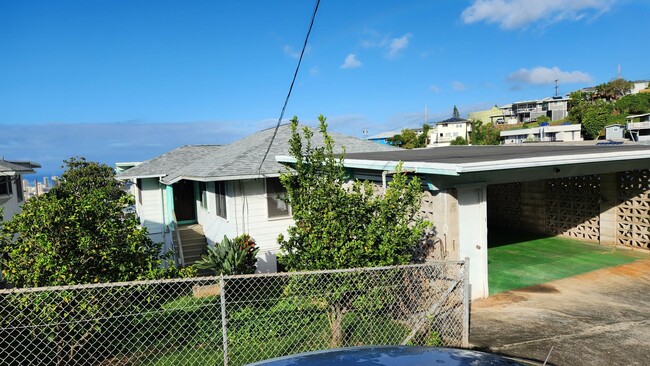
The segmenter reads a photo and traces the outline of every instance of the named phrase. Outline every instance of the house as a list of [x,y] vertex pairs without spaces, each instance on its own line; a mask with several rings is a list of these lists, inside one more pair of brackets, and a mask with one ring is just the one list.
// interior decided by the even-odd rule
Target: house
[[[530,144],[491,146],[453,146],[430,149],[403,150],[371,153],[352,153],[347,155],[344,164],[354,178],[372,179],[379,185],[401,162],[403,170],[422,179],[425,189],[420,213],[435,225],[439,252],[444,254],[443,259],[457,260],[469,258],[470,295],[472,299],[487,297],[489,293],[488,272],[490,264],[488,230],[494,227],[501,227],[507,230],[523,230],[548,236],[563,236],[600,244],[650,251],[650,221],[641,218],[650,217],[650,146],[638,144],[599,144],[595,142],[578,144],[555,144],[551,147],[543,144]],[[278,156],[277,160],[291,164],[291,157]],[[517,266],[518,257],[514,253],[510,265]]]
[[401,131],[386,131],[388,132],[384,132],[368,137],[367,140],[377,143],[386,145],[390,145],[392,144],[388,141],[396,135],[401,134]]
[[[129,180],[135,183],[136,212],[143,226],[147,228],[150,236],[154,241],[163,243],[163,249],[174,251],[178,264],[188,266],[198,260],[206,247],[222,240],[224,236],[233,237],[246,233],[255,240],[260,249],[258,256],[258,272],[276,272],[277,237],[293,224],[291,209],[280,198],[285,191],[278,177],[287,168],[275,161],[275,155],[288,155],[291,132],[290,125],[281,125],[265,160],[261,163],[274,133],[274,128],[261,131],[228,145],[204,145],[184,146],[134,166],[117,175],[118,179]],[[341,146],[345,146],[347,152],[372,152],[398,149],[336,133],[330,133],[337,147],[337,152],[342,152]],[[322,135],[314,128],[313,144],[323,145]]]
[[644,113],[646,114],[632,115],[626,117],[626,129],[628,130],[633,141],[644,142],[650,141],[650,113]]
[[461,137],[468,141],[471,130],[471,121],[457,117],[453,117],[436,123],[429,133],[429,146],[449,146],[452,141],[459,137]]
[[650,81],[648,80],[634,80],[636,81],[632,81],[632,85],[633,85],[630,91],[630,94],[635,94],[643,92],[650,92]]
[[34,168],[40,168],[40,165],[32,162],[20,161],[9,161],[2,159],[0,161],[0,209],[2,210],[1,217],[6,221],[10,219],[16,214],[20,212],[20,208],[25,198],[23,184],[22,175],[35,173]]
[[541,116],[547,116],[552,121],[560,120],[568,116],[569,104],[570,98],[566,96],[555,96],[537,100],[519,101],[499,107],[502,111],[502,117],[497,117],[497,123],[506,123],[510,124],[534,122]]
[[537,127],[502,131],[500,133],[500,139],[503,144],[516,144],[526,142],[553,142],[576,141],[583,141],[581,133],[581,124],[565,124],[557,126],[545,125]]
[[469,120],[474,121],[480,121],[484,123],[497,124],[501,124],[506,123],[510,114],[506,115],[505,112],[507,111],[496,106],[493,106],[491,109],[472,112],[470,112],[468,116]]

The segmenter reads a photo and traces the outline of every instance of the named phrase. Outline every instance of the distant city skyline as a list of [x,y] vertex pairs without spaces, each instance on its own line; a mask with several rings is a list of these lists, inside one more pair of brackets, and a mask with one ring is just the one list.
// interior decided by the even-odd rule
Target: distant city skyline
[[[276,124],[291,79],[314,6],[314,1],[193,1],[189,3],[140,1],[91,2],[63,0],[59,1],[5,2],[0,6],[0,43],[5,51],[0,59],[0,154],[11,160],[30,160],[40,163],[39,175],[60,175],[62,160],[78,155],[113,166],[118,161],[143,161],[185,144],[225,144]],[[333,1],[322,1],[286,115],[313,125],[319,113],[328,116],[331,130],[355,136],[422,125],[426,105],[430,123],[450,117],[455,104],[464,118],[470,112],[520,100],[535,99],[553,95],[557,78],[561,94],[614,79],[620,63],[622,77],[633,80],[650,79],[647,47],[638,47],[650,10],[650,2],[639,0],[590,0],[531,2],[523,0],[423,1]]]

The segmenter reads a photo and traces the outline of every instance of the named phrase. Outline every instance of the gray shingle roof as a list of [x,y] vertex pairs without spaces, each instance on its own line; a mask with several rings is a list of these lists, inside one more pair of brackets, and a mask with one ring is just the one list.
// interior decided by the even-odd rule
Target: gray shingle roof
[[40,168],[41,166],[36,163],[25,161],[26,162],[18,161],[7,161],[0,158],[0,175],[7,174],[32,174],[36,172],[31,168]]
[[[184,178],[202,181],[245,179],[263,176],[277,176],[285,167],[275,161],[275,155],[289,155],[289,140],[291,136],[291,130],[290,125],[286,124],[279,128],[274,142],[264,163],[260,170],[260,164],[274,132],[274,128],[263,130],[228,145],[209,145],[183,146],[129,169],[118,175],[118,178],[124,179],[150,177],[161,177],[164,183],[170,184]],[[335,142],[335,153],[341,153],[343,145],[348,153],[388,151],[396,150],[396,148],[360,139],[337,133],[330,133]],[[314,128],[310,128],[313,133],[312,143],[317,146],[322,146],[323,142],[322,135]]]

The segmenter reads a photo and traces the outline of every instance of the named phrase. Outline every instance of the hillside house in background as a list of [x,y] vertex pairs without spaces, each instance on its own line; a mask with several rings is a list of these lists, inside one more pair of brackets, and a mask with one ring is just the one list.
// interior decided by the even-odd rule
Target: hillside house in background
[[429,147],[434,146],[449,146],[452,141],[459,137],[461,137],[468,141],[469,141],[469,136],[471,132],[471,122],[465,118],[453,117],[442,121],[436,122],[435,126],[429,131]]
[[646,114],[632,115],[626,117],[626,130],[630,132],[630,137],[633,141],[642,142],[646,142],[650,141],[650,113],[644,113]]
[[391,145],[390,140],[392,138],[396,135],[401,134],[401,131],[389,131],[385,132],[382,132],[372,136],[368,136],[367,140],[377,143],[385,145]]
[[[149,229],[150,236],[154,241],[164,243],[164,250],[173,250],[177,255],[177,263],[188,266],[198,260],[208,244],[219,242],[226,236],[231,238],[246,233],[253,237],[260,249],[258,256],[258,272],[276,272],[277,237],[293,224],[290,208],[280,198],[285,191],[278,177],[286,168],[275,161],[275,155],[288,155],[291,132],[290,125],[282,125],[279,129],[264,164],[260,164],[274,133],[274,129],[264,130],[227,145],[206,145],[184,146],[132,167],[118,174],[118,179],[129,180],[135,183],[136,212],[142,224]],[[398,149],[336,133],[331,133],[339,153],[344,145],[347,152],[376,152]],[[314,128],[313,144],[319,145],[323,144],[322,135]]]
[[502,110],[501,117],[496,116],[496,120],[491,121],[500,125],[501,123],[512,124],[534,122],[541,116],[545,116],[549,117],[551,121],[559,120],[568,116],[569,104],[569,98],[565,96],[556,96],[542,99],[516,102],[499,107]]
[[630,90],[630,94],[645,93],[646,93],[650,92],[650,81],[648,80],[635,80],[637,81],[632,81],[633,85],[632,89]]
[[9,161],[2,159],[0,162],[0,208],[3,212],[2,213],[3,220],[7,221],[21,211],[21,206],[25,199],[22,176],[28,174],[35,174],[34,168],[41,168],[39,164],[33,162],[17,161]]
[[502,131],[500,133],[500,139],[503,144],[516,144],[526,142],[564,142],[583,141],[583,138],[581,134],[581,124],[568,124],[556,126],[547,125],[531,128],[518,129]]

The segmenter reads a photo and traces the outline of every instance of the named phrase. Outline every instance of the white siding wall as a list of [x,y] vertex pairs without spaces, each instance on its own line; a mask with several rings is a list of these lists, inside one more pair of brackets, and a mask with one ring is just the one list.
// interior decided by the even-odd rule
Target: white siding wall
[[246,233],[252,237],[260,249],[257,262],[258,272],[275,272],[277,269],[276,254],[280,251],[277,242],[277,238],[280,233],[286,234],[286,230],[293,222],[291,217],[268,219],[265,180],[261,179],[256,180],[232,181],[226,182],[226,192],[227,220],[218,217],[215,212],[215,204],[214,183],[209,183],[207,187],[208,191],[208,199],[207,210],[199,206],[197,210],[198,221],[203,227],[206,237],[210,244],[221,241],[224,235],[230,238]]
[[257,180],[235,182],[234,186],[235,198],[236,202],[235,206],[239,208],[239,212],[237,212],[237,229],[239,233],[248,233],[255,240],[260,249],[258,256],[258,271],[263,272],[275,272],[277,268],[276,255],[279,251],[279,247],[277,243],[277,238],[279,234],[286,234],[287,228],[294,223],[292,217],[278,218],[268,218],[265,180],[259,179]]
[[[164,205],[165,201],[164,196],[164,187],[159,183],[157,178],[146,178],[142,180],[141,189],[142,204],[137,203],[136,208],[141,224],[147,228],[149,232],[149,237],[155,242],[162,242],[166,244],[163,250],[169,249],[166,236]],[[138,190],[136,187],[136,203],[138,199]]]
[[[21,212],[21,206],[23,202],[18,202],[18,198],[17,187],[14,180],[15,176],[11,176],[12,179],[11,183],[12,187],[12,194],[8,195],[0,195],[0,208],[2,208],[2,212],[1,212],[3,220],[6,221],[10,220],[14,215]],[[19,175],[17,179],[22,179]]]
[[204,232],[210,246],[222,240],[224,236],[231,238],[237,236],[234,219],[234,202],[232,190],[232,181],[225,182],[226,190],[227,220],[216,215],[216,206],[215,183],[211,182],[207,184],[207,209],[205,209],[199,204],[197,204],[197,222],[203,226]]

